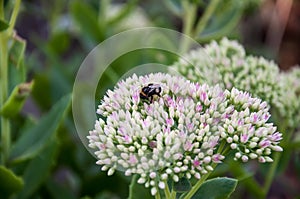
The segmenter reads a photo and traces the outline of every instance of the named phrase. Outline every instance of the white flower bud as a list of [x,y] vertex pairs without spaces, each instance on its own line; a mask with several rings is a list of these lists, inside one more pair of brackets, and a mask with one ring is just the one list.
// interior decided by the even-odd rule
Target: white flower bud
[[237,144],[235,143],[233,143],[229,146],[233,149],[236,149],[237,148]]
[[147,181],[146,180],[145,178],[139,178],[137,182],[137,183],[142,184],[143,184]]
[[179,181],[179,177],[176,175],[174,175],[173,178],[174,181],[177,182]]
[[114,168],[110,168],[108,171],[107,175],[110,176],[114,174],[115,170]]
[[157,191],[156,187],[152,187],[151,190],[151,194],[152,196],[156,195]]
[[165,189],[165,183],[161,181],[160,181],[158,185],[159,188],[161,189]]

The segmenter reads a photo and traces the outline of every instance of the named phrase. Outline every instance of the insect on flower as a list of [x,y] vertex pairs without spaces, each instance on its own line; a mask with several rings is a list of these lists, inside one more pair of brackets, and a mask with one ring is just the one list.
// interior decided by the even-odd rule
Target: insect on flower
[[162,89],[160,85],[158,84],[149,83],[148,85],[143,87],[140,92],[140,98],[145,100],[149,100],[151,104],[153,102],[154,98],[158,96],[159,97],[161,97],[160,92],[161,94]]

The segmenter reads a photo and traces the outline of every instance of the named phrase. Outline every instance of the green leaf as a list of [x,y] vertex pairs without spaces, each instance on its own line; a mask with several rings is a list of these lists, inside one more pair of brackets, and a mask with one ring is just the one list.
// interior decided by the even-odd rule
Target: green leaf
[[134,175],[131,182],[129,189],[129,195],[128,199],[153,199],[153,197],[150,193],[150,190],[145,188],[145,186],[137,183],[138,177],[137,175]]
[[34,77],[34,79],[35,83],[32,91],[32,95],[35,101],[42,110],[46,110],[50,109],[53,103],[53,99],[51,95],[51,89],[52,91],[51,83],[49,75],[48,75],[51,71],[48,70],[44,73],[36,73]]
[[174,182],[173,184],[173,188],[176,192],[181,193],[189,191],[191,189],[191,185],[190,181],[186,178],[181,178],[178,182]]
[[9,24],[1,19],[0,20],[0,31],[2,31],[6,30],[9,26]]
[[221,199],[230,198],[228,197],[232,194],[236,187],[238,181],[235,179],[223,177],[221,178],[216,178],[205,181],[192,198],[193,199]]
[[59,184],[52,180],[49,180],[46,185],[46,186],[49,191],[51,195],[51,198],[56,199],[62,199],[60,198],[69,199],[74,199],[76,198],[70,189],[68,189],[65,187],[60,186]]
[[125,4],[123,5],[125,6],[122,6],[121,10],[118,12],[116,16],[112,16],[114,17],[108,21],[108,23],[111,27],[112,26],[119,22],[122,22],[122,19],[126,18],[126,16],[130,14],[134,9],[138,1],[139,0],[130,0]]
[[169,10],[171,10],[175,15],[180,16],[181,16],[183,12],[183,8],[181,2],[181,0],[166,0],[164,1],[163,1]]
[[31,158],[37,154],[45,147],[49,140],[54,134],[59,126],[60,123],[64,117],[67,111],[70,104],[71,99],[71,95],[68,94],[56,103],[49,113],[42,118],[37,125],[25,131],[21,136],[16,142],[12,149],[10,158],[14,161],[19,161]]
[[14,35],[12,38],[12,45],[9,51],[9,61],[13,63],[13,65],[19,68],[21,62],[24,58],[24,56],[26,45],[26,41],[24,39],[17,35]]
[[64,32],[59,32],[52,34],[52,36],[51,37],[47,43],[47,46],[52,54],[53,52],[54,54],[59,56],[60,55],[68,50],[70,46],[70,35],[68,33]]
[[11,93],[13,89],[18,85],[24,82],[26,82],[27,75],[26,68],[24,64],[24,54],[26,46],[26,41],[16,35],[14,35],[11,40],[11,45],[9,51],[9,58],[8,62],[9,66],[9,90]]
[[19,84],[20,85],[16,86],[3,106],[0,110],[0,114],[4,116],[4,117],[8,117],[11,118],[17,115],[21,110],[24,104],[32,89],[33,84],[33,80],[32,82]]
[[242,16],[244,9],[244,3],[238,0],[230,0],[228,1],[221,1],[216,10],[218,10],[214,14],[210,20],[210,22],[206,27],[196,39],[199,41],[203,42],[208,41],[212,39],[218,39],[231,33],[234,28],[236,27]]
[[[0,190],[1,196],[5,197],[9,197],[11,194],[19,192],[22,188],[24,183],[23,184],[23,179],[15,175],[12,171],[7,168],[3,166],[0,166]],[[3,183],[4,182],[6,183]]]
[[72,16],[79,27],[81,32],[86,35],[95,42],[99,42],[103,40],[104,36],[103,32],[100,27],[98,21],[98,16],[94,9],[87,4],[84,3],[80,1],[76,1],[71,3],[71,6],[70,11]]
[[23,176],[25,184],[24,188],[22,190],[18,195],[18,199],[22,199],[29,198],[32,193],[40,186],[47,177],[55,161],[57,152],[58,150],[58,144],[57,139],[53,138],[49,140],[48,139],[48,143],[46,147],[42,150],[40,154],[30,161],[24,172],[24,176]]

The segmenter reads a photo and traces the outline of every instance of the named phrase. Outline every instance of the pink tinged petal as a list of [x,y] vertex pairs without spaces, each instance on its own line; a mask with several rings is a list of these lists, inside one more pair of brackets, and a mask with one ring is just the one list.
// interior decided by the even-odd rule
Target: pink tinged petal
[[258,120],[258,115],[255,113],[254,113],[251,118],[253,123],[256,123]]
[[268,121],[271,115],[267,113],[263,115],[263,119],[266,121]]
[[132,97],[132,100],[136,105],[139,101],[139,92],[135,92]]
[[171,118],[167,118],[166,120],[167,126],[173,126],[174,124],[174,120]]
[[124,127],[119,127],[118,132],[119,134],[124,135],[125,134]]
[[142,125],[143,128],[148,128],[149,127],[151,123],[149,121],[145,120],[143,120]]
[[270,136],[269,137],[271,141],[276,142],[280,141],[282,138],[282,134],[278,132],[275,133]]
[[111,118],[114,120],[118,120],[118,116],[116,112],[114,112],[111,114]]
[[207,98],[207,93],[205,92],[201,92],[200,95],[200,99],[203,103]]
[[244,125],[244,121],[241,119],[238,120],[238,125],[240,126]]
[[135,155],[130,155],[129,159],[129,163],[132,164],[136,164],[138,161]]
[[279,152],[283,151],[283,148],[277,145],[278,146],[274,146],[271,148],[275,151]]
[[220,138],[216,136],[215,138],[214,136],[214,138],[210,140],[209,145],[210,148],[214,148],[218,143],[219,139]]
[[196,110],[197,112],[201,112],[203,107],[202,106],[201,104],[197,105],[196,106]]
[[258,159],[259,162],[261,163],[265,163],[266,161],[264,157],[260,156]]
[[265,139],[266,140],[262,140],[259,144],[259,145],[261,148],[265,148],[271,145],[271,142],[270,141]]
[[187,141],[184,145],[184,150],[186,151],[190,151],[192,148],[192,143],[189,141]]
[[187,126],[187,129],[190,133],[194,128],[194,124],[193,123],[189,123]]
[[148,113],[152,114],[154,109],[153,110],[153,106],[151,106],[145,103],[146,109]]
[[105,150],[106,149],[106,145],[104,144],[100,144],[99,147],[101,150]]
[[220,163],[223,161],[220,161],[224,159],[224,156],[223,156],[219,154],[216,154],[212,156],[212,161],[215,163]]
[[127,144],[132,142],[132,138],[128,135],[124,135],[124,137],[123,137],[125,142],[127,143]]
[[170,133],[171,131],[170,127],[168,125],[167,127],[163,127],[163,132],[166,133]]
[[192,96],[196,93],[196,90],[193,86],[190,90],[189,88],[189,95]]
[[173,155],[174,160],[179,160],[183,158],[183,154],[181,153],[177,153]]
[[193,162],[193,166],[196,167],[200,166],[200,164],[201,164],[199,160],[194,160]]
[[240,140],[242,143],[246,143],[248,141],[249,137],[250,136],[246,133],[242,134],[241,135]]
[[173,87],[173,92],[176,93],[179,91],[179,86],[176,82]]
[[261,103],[259,107],[261,109],[263,109],[267,107],[268,106],[267,101],[266,103],[265,101]]
[[247,162],[249,158],[247,157],[249,156],[243,155],[241,158],[243,162]]
[[170,107],[175,107],[175,103],[173,99],[169,96],[168,96],[166,100],[167,101],[167,105]]

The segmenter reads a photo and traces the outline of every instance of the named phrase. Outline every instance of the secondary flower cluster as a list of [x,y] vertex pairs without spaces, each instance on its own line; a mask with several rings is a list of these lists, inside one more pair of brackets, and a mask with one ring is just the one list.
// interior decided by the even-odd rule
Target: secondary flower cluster
[[[212,87],[204,84],[193,83],[181,77],[159,73],[139,77],[135,75],[119,82],[113,90],[109,90],[96,111],[102,116],[96,121],[95,129],[89,132],[89,147],[93,148],[98,159],[97,164],[101,165],[103,170],[108,170],[108,175],[112,175],[116,169],[124,171],[127,176],[137,173],[140,177],[138,183],[145,184],[146,188],[150,186],[152,195],[156,194],[159,188],[163,189],[167,186],[166,181],[170,179],[177,181],[182,177],[190,178],[194,177],[198,179],[203,175],[213,170],[213,163],[220,163],[224,158],[223,149],[232,149],[235,153],[235,158],[245,162],[251,159],[257,159],[261,162],[273,161],[269,156],[272,150],[279,151],[283,150],[278,146],[281,135],[271,123],[267,123],[270,116],[267,103],[256,98],[252,98],[250,94],[233,89],[229,91],[217,86]],[[161,93],[153,100],[145,100],[140,98],[141,89],[151,83],[161,86]]]
[[290,109],[293,110],[291,113],[290,117],[293,118],[293,127],[298,128],[299,130],[300,126],[300,67],[298,66],[294,66],[289,70],[280,74],[280,83],[285,90],[286,92],[285,98],[286,102],[286,104],[288,104]]
[[[218,43],[214,41],[204,47],[204,49],[197,49],[192,51],[185,56],[185,59],[182,58],[171,67],[179,72],[184,76],[193,81],[196,81],[200,83],[207,83],[211,85],[219,84],[223,88],[230,89],[234,87],[241,90],[250,92],[254,97],[260,98],[268,102],[271,106],[271,110],[279,113],[280,118],[286,118],[290,126],[293,126],[298,123],[294,120],[295,108],[291,106],[287,97],[291,95],[288,90],[285,83],[278,83],[281,81],[279,67],[272,61],[267,60],[262,57],[257,57],[250,55],[246,55],[245,50],[238,42],[229,40],[224,38]],[[211,58],[209,62],[207,57]],[[279,123],[281,121],[275,121]]]

